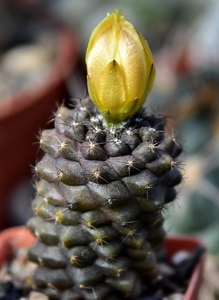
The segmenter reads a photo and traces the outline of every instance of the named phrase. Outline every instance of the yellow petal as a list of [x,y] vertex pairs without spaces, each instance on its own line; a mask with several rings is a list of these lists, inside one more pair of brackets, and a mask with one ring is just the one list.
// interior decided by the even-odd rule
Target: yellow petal
[[88,90],[90,97],[96,106],[99,107],[101,106],[101,103],[98,98],[98,93],[96,91],[94,83],[93,83],[91,78],[88,74],[87,76],[87,80]]
[[109,112],[113,119],[115,119],[115,123],[117,121],[116,117],[118,110],[118,106],[121,106],[125,101],[124,77],[124,76],[118,63],[114,60],[108,64],[104,70],[102,75],[101,78],[99,90],[100,98],[105,100],[101,102],[101,111],[109,111]]

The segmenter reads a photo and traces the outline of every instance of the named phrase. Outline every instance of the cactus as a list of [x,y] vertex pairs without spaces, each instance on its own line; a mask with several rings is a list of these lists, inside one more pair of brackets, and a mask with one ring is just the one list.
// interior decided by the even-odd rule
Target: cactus
[[40,146],[45,153],[41,161],[36,165],[35,170],[39,180],[37,184],[37,193],[32,205],[35,216],[29,220],[28,227],[39,240],[29,251],[29,259],[39,265],[34,275],[34,280],[36,289],[46,294],[50,299],[69,300],[92,300],[139,299],[147,290],[147,286],[160,276],[156,261],[156,251],[161,249],[165,235],[163,211],[166,206],[175,199],[176,193],[174,186],[180,183],[182,177],[175,160],[182,150],[173,136],[167,134],[165,130],[166,118],[161,116],[148,115],[142,107],[132,116],[125,114],[126,119],[118,124],[119,115],[114,125],[109,114],[103,113],[105,120],[90,100],[88,98],[81,100],[75,100],[73,110],[61,106],[55,116],[54,129],[44,130],[40,139]]

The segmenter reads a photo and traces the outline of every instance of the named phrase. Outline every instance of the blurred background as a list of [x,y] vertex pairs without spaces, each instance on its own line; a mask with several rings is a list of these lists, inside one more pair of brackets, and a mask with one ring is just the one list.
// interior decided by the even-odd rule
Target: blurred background
[[31,168],[42,154],[38,151],[37,136],[41,129],[51,127],[52,114],[64,100],[67,106],[71,98],[85,97],[86,89],[84,57],[88,40],[93,27],[109,13],[116,8],[121,8],[126,16],[148,41],[155,59],[157,72],[154,88],[146,103],[147,111],[168,115],[168,128],[184,146],[185,151],[181,157],[184,182],[179,188],[178,199],[166,214],[166,229],[169,234],[185,234],[197,236],[207,245],[209,254],[207,286],[212,292],[202,299],[219,299],[219,116],[219,0],[213,0],[90,0],[0,0],[0,7],[0,171],[0,192],[2,207],[0,214],[0,228],[25,224],[31,213],[30,206],[34,193]]

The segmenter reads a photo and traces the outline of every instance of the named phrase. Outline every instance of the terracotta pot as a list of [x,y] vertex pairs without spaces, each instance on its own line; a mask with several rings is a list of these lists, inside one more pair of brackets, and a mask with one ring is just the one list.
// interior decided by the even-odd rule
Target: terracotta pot
[[36,240],[35,238],[26,227],[22,226],[20,227],[14,227],[7,229],[3,230],[0,234],[0,266],[11,257],[12,253],[12,252],[21,247],[30,247]]
[[[184,250],[190,252],[194,251],[194,249],[198,246],[203,246],[203,245],[200,241],[200,240],[190,237],[167,237],[165,240],[165,247],[167,251],[169,258],[173,255],[180,250]],[[199,260],[191,277],[188,288],[184,297],[184,300],[198,300],[198,296],[199,292],[203,279],[204,263],[205,255],[202,255],[201,259]]]
[[[3,231],[0,235],[0,266],[8,259],[9,259],[13,251],[14,250],[20,247],[28,247],[32,245],[36,240],[32,235],[27,229],[26,227],[13,227],[15,228],[10,228]],[[173,255],[180,250],[184,250],[190,252],[191,252],[198,246],[203,245],[199,240],[189,237],[167,237],[165,241],[165,247],[167,251],[169,258]],[[198,300],[198,295],[199,291],[202,281],[204,262],[204,255],[203,255],[196,266],[191,278],[189,284],[188,288],[184,297],[184,300]]]
[[27,88],[8,98],[0,101],[0,196],[1,207],[0,214],[0,230],[9,225],[7,215],[7,206],[9,194],[15,185],[24,178],[31,175],[31,169],[30,165],[34,165],[36,155],[39,145],[35,144],[37,135],[40,128],[45,128],[45,124],[51,119],[52,115],[57,109],[57,104],[63,101],[68,96],[65,82],[70,73],[72,73],[78,61],[79,55],[79,43],[76,35],[57,20],[41,7],[35,1],[7,0],[10,5],[15,5],[15,9],[24,10],[29,14],[35,14],[45,22],[45,26],[49,26],[53,33],[57,47],[56,51],[56,55],[46,76],[40,83],[32,84]]

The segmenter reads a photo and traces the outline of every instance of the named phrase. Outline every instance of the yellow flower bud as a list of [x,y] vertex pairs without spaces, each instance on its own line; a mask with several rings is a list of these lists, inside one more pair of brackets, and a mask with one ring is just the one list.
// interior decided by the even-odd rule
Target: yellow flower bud
[[155,75],[155,70],[153,58],[147,42],[143,37],[123,15],[121,10],[115,10],[110,14],[96,26],[91,34],[86,53],[88,91],[91,99],[101,112],[108,123],[119,123],[131,116],[142,106],[145,101],[146,97],[152,88]]

